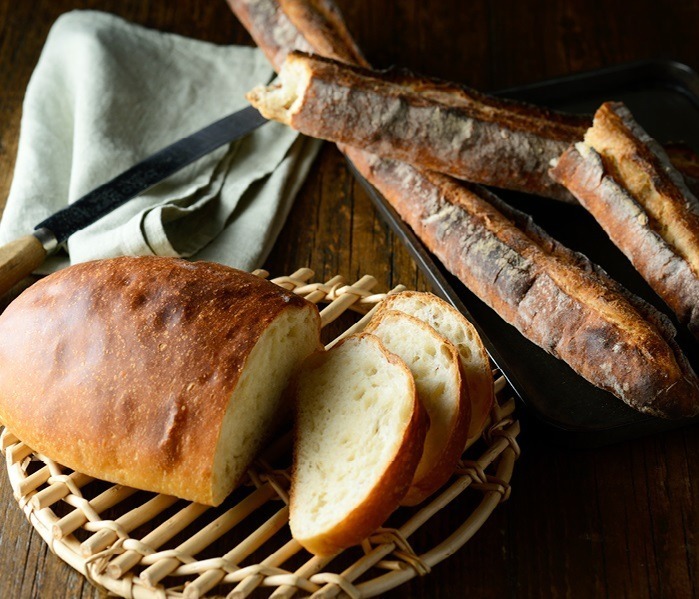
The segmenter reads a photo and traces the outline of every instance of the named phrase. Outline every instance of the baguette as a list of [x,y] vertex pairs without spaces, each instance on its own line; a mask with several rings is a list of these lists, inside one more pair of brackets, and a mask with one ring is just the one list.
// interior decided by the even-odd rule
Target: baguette
[[415,384],[408,368],[398,357],[387,351],[377,338],[367,333],[345,339],[329,351],[314,355],[306,361],[295,387],[297,410],[294,458],[290,495],[290,525],[293,537],[311,553],[328,556],[362,541],[379,527],[397,507],[408,489],[422,452],[427,426],[427,418],[417,398]]
[[576,372],[595,385],[609,391],[637,410],[662,417],[681,417],[699,414],[699,380],[674,340],[675,331],[668,319],[638,297],[632,295],[586,258],[562,246],[534,224],[531,218],[513,209],[483,188],[461,184],[445,175],[419,172],[407,164],[379,159],[362,163],[354,154],[355,166],[387,199],[442,263],[482,300],[529,339],[553,355],[567,362]]
[[695,337],[699,338],[699,202],[686,186],[679,172],[673,168],[665,151],[635,121],[626,107],[619,103],[604,103],[596,113],[593,127],[588,130],[584,142],[579,142],[566,151],[551,172],[552,177],[567,187],[593,216],[651,286],[677,315],[680,322],[687,325]]
[[451,342],[457,349],[461,366],[468,388],[468,394],[471,405],[471,417],[467,439],[473,439],[480,436],[485,426],[494,402],[494,382],[488,354],[475,328],[460,312],[451,305],[432,294],[410,291],[404,292],[389,295],[380,305],[372,320],[380,321],[386,312],[396,310],[411,315],[426,323]]
[[286,410],[282,393],[291,374],[308,354],[321,348],[318,308],[299,297],[253,275],[216,264],[152,257],[114,259],[75,265],[42,279],[19,296],[0,317],[0,419],[16,436],[37,451],[69,467],[96,478],[216,506],[238,485],[263,442],[282,421]]
[[[425,83],[437,99],[451,110],[464,110],[473,105],[485,108],[489,106],[505,114],[502,132],[492,135],[492,144],[489,151],[497,154],[493,162],[498,168],[488,163],[482,164],[482,169],[473,169],[473,181],[544,196],[570,203],[577,203],[574,197],[562,186],[552,181],[547,171],[550,161],[557,159],[569,145],[580,140],[591,123],[591,117],[563,113],[524,103],[505,100],[470,90],[459,85],[444,84],[426,78]],[[275,67],[279,71],[287,55],[293,51],[311,52],[346,63],[366,68],[370,66],[349,33],[339,11],[331,0],[227,0],[228,4]],[[696,155],[689,157],[687,150],[675,146],[671,150],[672,160],[687,179],[688,185],[694,190],[699,189]],[[508,134],[508,117],[511,113],[521,128],[516,136],[507,140],[502,136]],[[427,147],[406,150],[420,161],[425,152],[433,152],[435,148]],[[402,75],[395,71],[392,75],[396,84],[400,84]],[[498,130],[495,123],[488,126],[492,132]],[[527,153],[527,143],[531,143],[532,154]],[[404,81],[409,84],[413,80],[408,74]],[[478,159],[483,150],[478,149],[475,155]],[[521,141],[523,145],[513,144],[514,139]],[[511,179],[502,175],[506,171],[510,173]],[[523,166],[523,171],[518,171],[518,165]],[[443,138],[438,145],[446,144]],[[551,137],[549,130],[555,131]]]
[[263,52],[276,71],[278,72],[291,49],[311,52],[315,50],[289,19],[280,6],[278,0],[226,0],[232,11],[250,34],[256,44]]
[[291,24],[302,36],[315,53],[325,56],[333,57],[345,63],[369,67],[368,63],[349,33],[339,10],[334,3],[327,0],[278,0],[280,8]]
[[[673,339],[674,330],[668,321],[637,298],[630,298],[625,291],[585,258],[564,248],[537,228],[523,215],[510,209],[491,194],[480,188],[459,183],[449,177],[422,170],[401,162],[384,159],[352,146],[340,145],[341,149],[362,175],[380,191],[429,248],[445,265],[483,300],[530,339],[554,355],[563,359],[576,371],[592,383],[610,391],[634,407],[648,413],[671,417],[695,415],[699,409],[699,385],[696,375]],[[286,31],[285,35],[276,37],[269,52],[277,55],[297,49],[285,41],[299,33],[273,0],[228,0],[236,13],[245,12],[253,39],[263,39],[261,31]],[[564,275],[570,266],[578,286],[560,289],[547,268]],[[629,315],[630,326],[606,320],[606,307],[615,310]],[[600,299],[579,296],[590,280],[594,292],[603,291]],[[552,312],[552,319],[536,318],[537,301]],[[494,205],[518,217],[519,227]],[[261,9],[261,4],[275,6],[276,10]],[[477,256],[466,250],[471,247],[479,250]],[[610,297],[609,307],[603,300]]]
[[459,354],[456,346],[435,331],[432,327],[418,319],[399,311],[387,310],[371,320],[364,331],[378,337],[386,348],[404,361],[414,377],[418,398],[429,416],[429,427],[422,455],[408,492],[402,501],[403,505],[413,506],[418,504],[431,495],[448,480],[453,473],[467,441],[471,411],[467,382],[460,365]]
[[549,163],[584,133],[589,119],[559,114],[547,109],[495,98],[465,87],[413,75],[404,70],[376,72],[318,56],[295,52],[288,55],[280,73],[280,83],[256,87],[246,97],[267,118],[278,120],[308,135],[362,148],[372,153],[451,175],[464,180],[532,193],[562,200],[571,199],[567,191],[548,176]]

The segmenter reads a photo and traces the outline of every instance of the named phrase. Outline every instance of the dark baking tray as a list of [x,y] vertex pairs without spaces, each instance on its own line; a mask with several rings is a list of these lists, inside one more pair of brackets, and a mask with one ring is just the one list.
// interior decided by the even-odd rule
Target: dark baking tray
[[[527,408],[530,423],[560,442],[577,446],[599,446],[687,425],[699,420],[666,420],[640,414],[610,394],[591,385],[567,366],[527,340],[470,292],[435,259],[381,195],[355,171],[381,214],[410,251],[418,265],[437,293],[464,312],[478,329],[489,352]],[[571,112],[592,114],[604,100],[619,100],[625,102],[641,125],[653,136],[662,141],[684,141],[695,150],[699,150],[699,76],[688,66],[676,62],[659,60],[631,63],[573,75],[501,91],[496,94]],[[646,284],[587,212],[580,207],[518,193],[494,190],[501,197],[516,207],[532,215],[537,223],[570,248],[580,251],[599,264],[629,289],[668,314],[668,309]],[[695,370],[699,371],[699,346],[676,320],[677,338]]]

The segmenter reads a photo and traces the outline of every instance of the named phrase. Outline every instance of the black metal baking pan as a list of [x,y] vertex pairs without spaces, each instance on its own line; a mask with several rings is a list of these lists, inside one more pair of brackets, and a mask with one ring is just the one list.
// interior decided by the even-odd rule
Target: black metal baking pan
[[[411,252],[418,265],[437,293],[463,311],[477,327],[491,356],[508,380],[526,407],[530,422],[557,441],[574,446],[600,446],[696,423],[699,419],[683,420],[666,420],[640,414],[610,394],[591,385],[566,365],[527,340],[472,294],[433,257],[382,196],[355,172],[382,216]],[[606,68],[501,91],[496,94],[571,112],[592,114],[603,101],[616,100],[625,102],[641,125],[653,136],[662,141],[683,141],[695,150],[699,150],[699,76],[688,66],[672,61],[644,61]],[[518,193],[493,190],[508,203],[532,215],[536,222],[568,247],[582,252],[606,269],[611,276],[667,314],[669,310],[641,278],[588,213],[580,207]],[[673,321],[678,330],[677,338],[695,370],[699,372],[699,345],[680,324]]]

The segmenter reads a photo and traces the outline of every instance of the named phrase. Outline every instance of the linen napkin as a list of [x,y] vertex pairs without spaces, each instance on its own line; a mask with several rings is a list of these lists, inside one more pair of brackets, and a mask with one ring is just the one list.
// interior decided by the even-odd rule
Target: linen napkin
[[[254,86],[270,80],[274,73],[261,52],[249,47],[219,46],[137,26],[112,15],[93,11],[72,11],[61,16],[52,27],[26,92],[14,178],[0,226],[0,242],[4,243],[30,232],[40,221],[152,153],[247,104],[243,94]],[[210,260],[249,270],[261,265],[271,248],[320,144],[278,123],[270,122],[244,139],[213,152],[70,238],[67,248],[72,263],[120,255],[150,255],[179,256]],[[68,264],[68,256],[60,253],[50,258],[40,272],[50,272]]]

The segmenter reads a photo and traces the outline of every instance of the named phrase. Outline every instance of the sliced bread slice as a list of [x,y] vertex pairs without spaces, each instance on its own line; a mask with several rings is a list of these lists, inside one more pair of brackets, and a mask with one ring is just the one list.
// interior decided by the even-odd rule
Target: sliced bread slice
[[431,327],[418,319],[398,311],[387,310],[383,312],[380,319],[370,321],[365,331],[378,336],[389,350],[403,359],[413,374],[419,399],[427,411],[430,421],[423,454],[414,476],[412,484],[402,502],[403,505],[416,505],[433,493],[446,482],[453,472],[467,439],[470,416],[470,404],[467,385],[461,373],[458,352],[455,346]]
[[398,506],[409,487],[421,455],[427,428],[427,418],[417,398],[414,381],[409,369],[398,357],[388,352],[375,336],[361,334],[349,337],[330,350],[313,356],[306,361],[295,385],[297,412],[293,470],[290,494],[290,525],[293,537],[310,552],[321,555],[331,555],[345,548],[359,543],[381,525]]
[[474,326],[455,308],[443,300],[430,293],[422,292],[406,291],[386,297],[374,316],[373,320],[380,320],[387,310],[396,310],[411,315],[428,324],[454,344],[458,351],[463,373],[466,379],[471,407],[471,418],[468,435],[468,439],[476,439],[482,434],[494,402],[494,385],[492,372],[487,352]]

